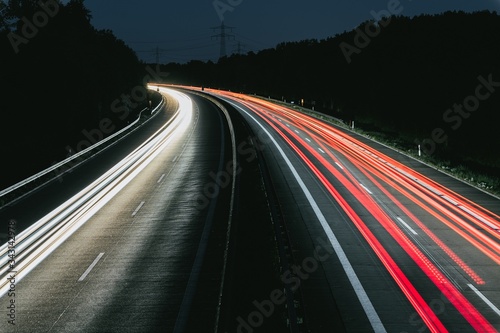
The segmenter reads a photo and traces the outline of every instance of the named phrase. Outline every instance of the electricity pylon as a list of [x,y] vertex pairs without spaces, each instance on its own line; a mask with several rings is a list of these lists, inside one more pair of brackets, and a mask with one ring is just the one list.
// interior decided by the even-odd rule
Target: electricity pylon
[[[231,34],[234,27],[230,27],[225,25],[223,20],[221,24],[219,27],[212,27],[213,30],[220,30],[220,33],[212,36],[212,39],[219,39],[220,41],[220,58],[227,56],[226,51],[226,40],[234,40],[235,36]],[[229,34],[227,30],[229,30]]]

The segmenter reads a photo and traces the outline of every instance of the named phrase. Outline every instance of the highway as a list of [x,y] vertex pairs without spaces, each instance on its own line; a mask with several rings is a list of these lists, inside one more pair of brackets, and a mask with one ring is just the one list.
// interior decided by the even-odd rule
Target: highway
[[[325,332],[340,326],[334,313],[339,311],[343,330],[351,332],[447,332],[494,332],[500,329],[499,243],[500,235],[500,201],[493,197],[388,148],[290,109],[256,98],[212,89],[212,94],[223,98],[240,113],[267,144],[262,147],[286,219],[297,272],[282,280],[301,293],[303,299],[304,327],[313,332]],[[315,251],[327,241],[331,247],[331,256],[319,257]]]
[[[220,276],[223,253],[214,253],[205,261],[206,246],[212,241],[211,233],[219,227],[226,229],[230,205],[222,193],[205,204],[195,200],[211,181],[210,174],[226,168],[225,159],[231,159],[229,130],[221,113],[205,99],[162,89],[170,105],[146,126],[66,176],[2,212],[2,221],[16,221],[15,264],[9,271],[6,245],[2,249],[2,265],[1,304],[3,317],[0,326],[2,332],[164,332],[194,330],[214,325],[221,280],[204,282],[205,288],[199,292],[197,286],[216,270]],[[60,204],[56,202],[62,187],[78,187]],[[15,325],[8,323],[10,311],[14,315]],[[24,229],[25,221],[37,221]],[[5,276],[15,276],[12,284]],[[15,305],[14,312],[8,309],[11,303]],[[52,207],[44,209],[44,200]]]
[[68,173],[13,204],[0,209],[1,234],[15,233],[15,240],[0,247],[0,332],[427,332],[496,332],[500,330],[500,200],[400,153],[347,130],[264,99],[223,91],[193,87],[159,86],[167,103],[150,121]]

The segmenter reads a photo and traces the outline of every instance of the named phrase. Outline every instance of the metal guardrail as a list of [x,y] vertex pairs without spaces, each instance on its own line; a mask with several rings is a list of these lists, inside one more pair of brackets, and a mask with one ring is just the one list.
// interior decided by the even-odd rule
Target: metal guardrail
[[[106,204],[143,169],[172,141],[175,134],[188,128],[188,124],[180,127],[184,123],[190,123],[190,116],[180,109],[152,136],[145,141],[119,162],[79,192],[74,195],[52,211],[31,225],[26,229],[15,235],[6,243],[0,245],[0,297],[6,294],[18,282],[83,225]],[[164,100],[150,113],[152,114],[164,105]],[[15,283],[10,282],[6,277],[15,279]]]
[[[139,122],[143,112],[150,108],[146,108],[140,111],[136,120],[122,129],[106,138],[83,150],[71,156],[60,162],[55,164],[50,167],[15,184],[1,191],[0,192],[0,198],[31,183],[36,180],[37,180],[62,167],[83,155],[91,151],[122,134],[122,133],[127,131],[134,126]],[[162,101],[151,111],[151,115],[152,114],[159,110],[165,103],[163,98]]]

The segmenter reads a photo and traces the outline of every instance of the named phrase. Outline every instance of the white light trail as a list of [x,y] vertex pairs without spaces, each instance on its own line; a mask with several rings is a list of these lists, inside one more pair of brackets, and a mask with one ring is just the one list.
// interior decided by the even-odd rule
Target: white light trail
[[190,126],[193,116],[193,107],[191,99],[186,95],[170,89],[160,88],[160,91],[170,95],[178,101],[179,107],[173,118],[136,149],[121,161],[84,189],[22,232],[16,238],[16,261],[14,270],[9,267],[8,247],[7,243],[0,247],[0,298],[9,290],[8,280],[4,277],[11,271],[16,270],[16,281],[20,280],[25,276],[94,215],[131,181],[177,137],[184,133]]

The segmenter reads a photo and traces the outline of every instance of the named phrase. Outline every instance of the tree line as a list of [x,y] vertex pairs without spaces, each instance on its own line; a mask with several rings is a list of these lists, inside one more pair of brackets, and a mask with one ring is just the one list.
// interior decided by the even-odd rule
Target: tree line
[[0,3],[0,35],[1,125],[0,136],[4,175],[0,180],[0,188],[67,156],[66,147],[75,145],[82,137],[82,130],[97,128],[102,119],[111,119],[116,130],[131,120],[123,114],[134,116],[128,109],[145,102],[123,97],[144,86],[145,74],[151,74],[156,82],[159,74],[169,73],[168,82],[204,86],[256,94],[286,101],[304,101],[304,105],[367,129],[377,131],[411,149],[420,144],[424,154],[469,165],[496,175],[500,174],[500,137],[497,129],[500,118],[500,18],[496,12],[447,12],[439,15],[399,16],[363,22],[355,29],[321,40],[312,39],[295,42],[283,42],[273,48],[221,58],[217,63],[192,60],[185,64],[173,63],[162,65],[160,69],[141,63],[132,49],[108,30],[96,30],[91,23],[91,14],[82,0],[71,0],[65,4],[57,0],[11,0]]
[[170,72],[169,80],[174,83],[204,86],[258,94],[264,96],[298,102],[304,100],[304,105],[347,121],[354,121],[360,127],[382,133],[388,138],[398,141],[410,149],[416,149],[419,143],[425,155],[470,165],[496,175],[500,175],[500,137],[498,129],[500,117],[500,16],[495,12],[484,11],[471,13],[456,11],[433,15],[423,15],[412,17],[398,16],[363,22],[355,30],[343,32],[322,40],[315,39],[280,43],[276,47],[242,55],[236,54],[211,62],[191,61],[185,64],[172,63],[164,65],[163,70]]
[[6,3],[0,1],[0,79],[2,83],[0,92],[1,128],[0,132],[2,168],[3,173],[0,183],[1,188],[48,166],[55,161],[63,160],[70,152],[66,151],[66,146],[74,146],[82,137],[82,130],[98,128],[102,119],[109,118],[117,130],[131,120],[113,112],[112,106],[115,101],[135,87],[144,85],[144,66],[133,51],[121,40],[116,38],[110,30],[96,30],[91,23],[91,13],[85,6],[83,0],[71,0],[65,4],[57,0],[10,0]]

